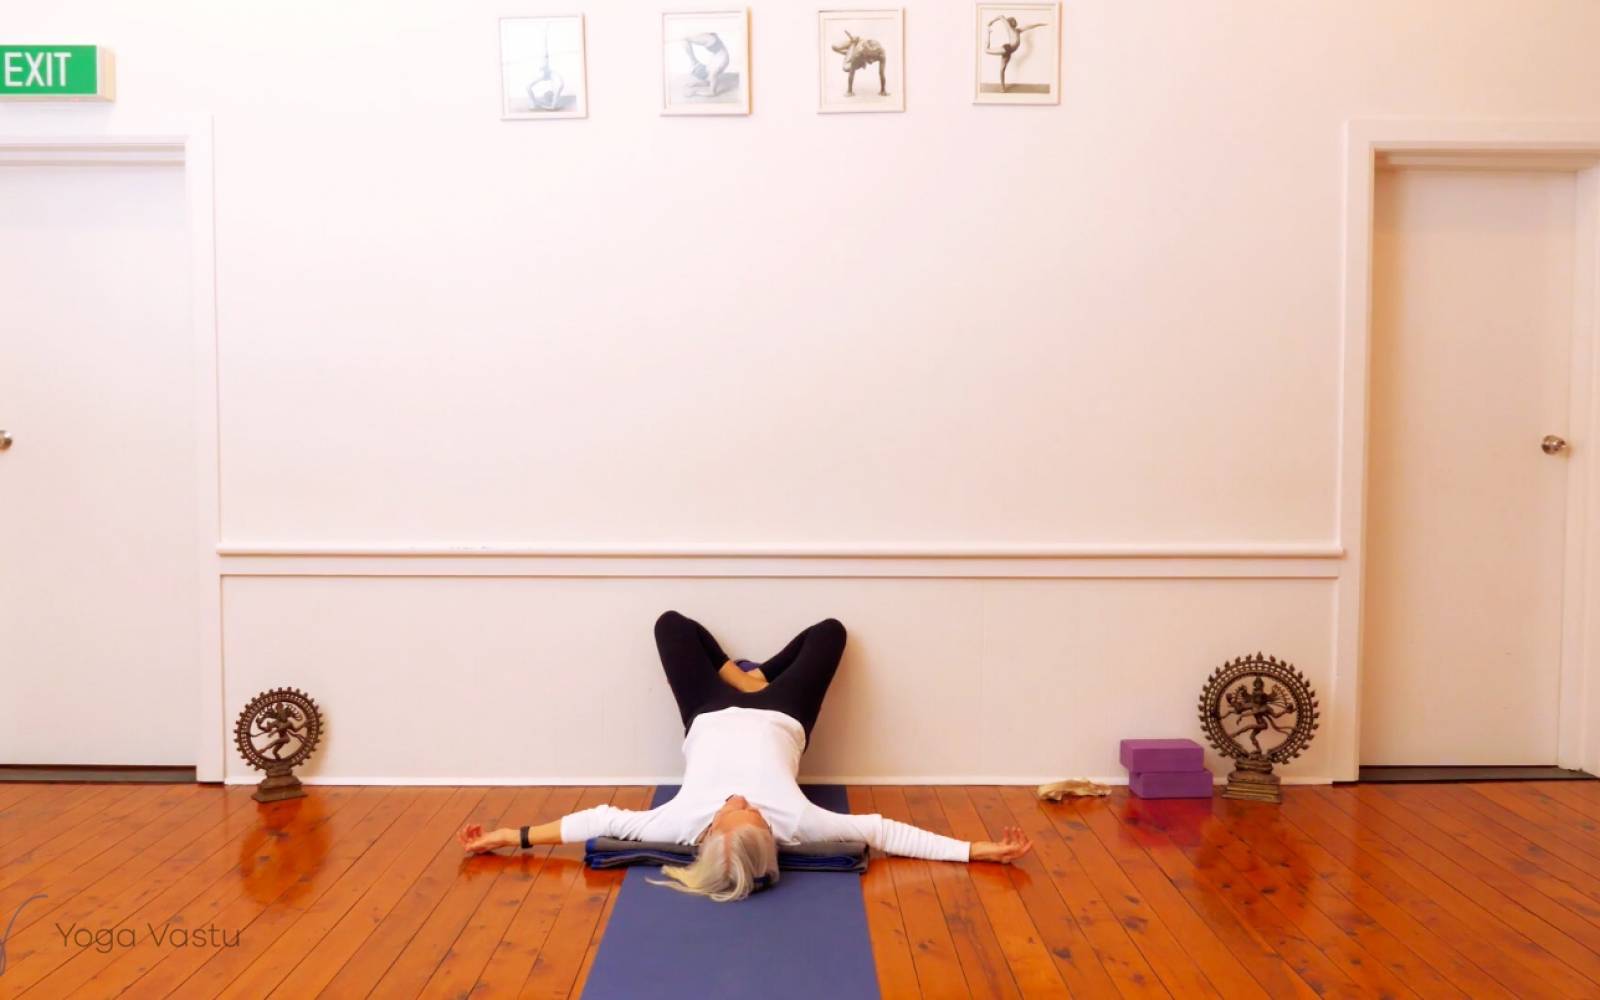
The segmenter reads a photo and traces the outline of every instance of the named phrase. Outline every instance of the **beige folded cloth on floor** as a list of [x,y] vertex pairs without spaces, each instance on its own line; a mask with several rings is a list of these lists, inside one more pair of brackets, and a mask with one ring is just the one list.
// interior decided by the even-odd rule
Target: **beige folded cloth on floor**
[[1069,779],[1039,786],[1036,791],[1037,798],[1053,801],[1059,801],[1067,797],[1087,797],[1108,796],[1111,791],[1110,787],[1082,779]]

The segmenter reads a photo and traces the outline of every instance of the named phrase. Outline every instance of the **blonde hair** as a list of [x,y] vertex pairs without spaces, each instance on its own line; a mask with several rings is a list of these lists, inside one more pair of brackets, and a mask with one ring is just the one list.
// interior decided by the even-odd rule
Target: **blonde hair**
[[661,870],[668,880],[649,880],[654,884],[663,885],[681,892],[705,896],[717,902],[739,901],[747,897],[757,889],[775,884],[779,877],[777,845],[770,831],[753,825],[744,825],[726,833],[713,832],[701,843],[697,858],[688,866],[663,866]]

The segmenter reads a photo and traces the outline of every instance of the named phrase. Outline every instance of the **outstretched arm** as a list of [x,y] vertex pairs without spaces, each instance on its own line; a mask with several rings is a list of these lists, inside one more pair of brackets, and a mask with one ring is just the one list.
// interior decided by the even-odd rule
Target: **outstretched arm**
[[836,813],[813,805],[803,813],[797,835],[802,841],[862,841],[874,848],[887,853],[930,860],[1011,862],[1025,855],[1031,848],[1031,843],[1019,827],[1008,827],[1001,841],[966,842],[875,814],[854,814]]
[[[502,848],[520,848],[520,833],[519,829],[505,828],[485,831],[481,824],[468,824],[458,834],[458,839],[465,852],[472,854],[483,853]],[[530,827],[529,840],[531,845],[551,845],[561,843],[561,819]]]
[[[644,839],[641,832],[649,819],[657,814],[658,810],[642,811],[619,809],[606,804],[569,814],[559,819],[528,828],[530,846],[582,842],[594,837],[611,837],[634,840]],[[458,833],[458,839],[467,853],[480,853],[506,847],[520,847],[520,830],[516,828],[501,828],[486,832],[480,824],[469,824]]]

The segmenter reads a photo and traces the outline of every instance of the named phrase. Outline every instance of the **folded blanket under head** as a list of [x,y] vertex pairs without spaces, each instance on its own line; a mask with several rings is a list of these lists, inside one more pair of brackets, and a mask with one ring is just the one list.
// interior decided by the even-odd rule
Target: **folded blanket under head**
[[[643,842],[601,837],[589,839],[585,845],[585,864],[592,868],[600,869],[638,865],[688,865],[696,858],[693,849],[683,844]],[[868,865],[868,849],[866,843],[856,842],[801,843],[779,849],[779,868],[785,870],[808,871],[865,872]]]

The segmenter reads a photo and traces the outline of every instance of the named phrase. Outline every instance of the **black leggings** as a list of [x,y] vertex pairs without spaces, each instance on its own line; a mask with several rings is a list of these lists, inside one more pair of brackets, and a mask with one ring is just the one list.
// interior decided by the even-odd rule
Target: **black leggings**
[[777,710],[801,723],[808,742],[828,688],[840,662],[846,639],[845,626],[831,618],[806,628],[775,656],[759,665],[769,685],[753,694],[739,691],[722,680],[718,672],[729,659],[713,636],[701,624],[674,611],[665,612],[655,624],[655,635],[660,657],[687,732],[696,715],[731,707]]

